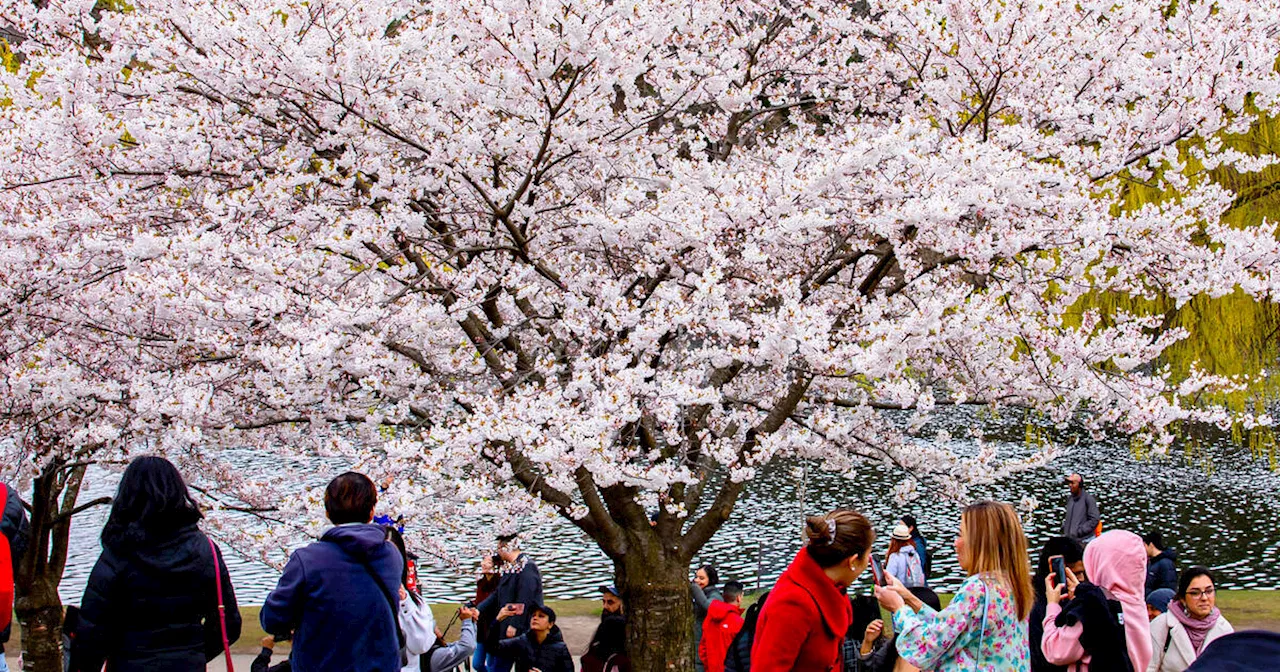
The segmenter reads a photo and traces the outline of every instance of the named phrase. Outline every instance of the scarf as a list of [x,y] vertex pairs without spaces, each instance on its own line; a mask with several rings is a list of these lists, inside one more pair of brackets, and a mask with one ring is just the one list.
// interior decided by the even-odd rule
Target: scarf
[[1182,624],[1188,634],[1193,649],[1198,656],[1204,643],[1206,636],[1215,625],[1220,616],[1219,608],[1215,607],[1205,619],[1198,619],[1190,615],[1181,602],[1171,601],[1169,605],[1169,612],[1178,622]]

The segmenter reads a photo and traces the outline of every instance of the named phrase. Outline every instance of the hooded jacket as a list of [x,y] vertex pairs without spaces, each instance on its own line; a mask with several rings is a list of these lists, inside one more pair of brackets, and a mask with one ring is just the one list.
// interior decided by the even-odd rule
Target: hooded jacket
[[[1084,563],[1090,582],[1108,591],[1122,605],[1127,653],[1134,670],[1145,670],[1152,659],[1152,642],[1143,589],[1145,580],[1146,554],[1142,539],[1130,531],[1114,530],[1104,533],[1085,548]],[[1051,663],[1061,665],[1074,665],[1074,669],[1082,672],[1089,669],[1090,657],[1082,645],[1083,626],[1079,623],[1060,627],[1054,623],[1063,608],[1060,604],[1049,604],[1046,609],[1042,647],[1045,658]]]
[[[164,536],[149,539],[138,545],[106,545],[92,570],[80,606],[80,617],[71,651],[71,670],[98,672],[106,661],[109,672],[123,672],[156,670],[197,672],[205,670],[208,662],[223,653],[213,555],[208,538],[192,523]],[[241,621],[231,580],[219,550],[217,560],[222,585],[228,640],[233,643],[240,637]]]
[[852,607],[847,597],[841,593],[806,549],[802,549],[777,582],[758,618],[751,654],[751,672],[833,672],[840,669],[840,644],[852,621]]
[[[292,554],[276,587],[268,596],[260,613],[261,626],[267,633],[278,636],[293,635],[292,668],[298,672],[395,672],[401,668],[395,612],[399,610],[399,589],[403,560],[380,526],[369,524],[347,524],[329,529],[319,541],[297,550]],[[390,593],[385,595],[374,575]]]
[[1160,588],[1168,588],[1176,592],[1178,587],[1178,576],[1176,568],[1176,552],[1172,549],[1164,549],[1156,556],[1148,560],[1145,585],[1145,594],[1149,594]]
[[516,672],[528,672],[534,668],[544,672],[574,672],[573,660],[559,627],[553,624],[546,638],[542,643],[538,643],[534,633],[530,631],[521,636],[502,640],[498,643],[498,653],[504,658],[514,661]]
[[699,646],[699,656],[708,672],[724,672],[726,655],[734,638],[743,626],[742,610],[740,606],[727,603],[716,599],[709,605],[708,614],[703,624],[702,637]]

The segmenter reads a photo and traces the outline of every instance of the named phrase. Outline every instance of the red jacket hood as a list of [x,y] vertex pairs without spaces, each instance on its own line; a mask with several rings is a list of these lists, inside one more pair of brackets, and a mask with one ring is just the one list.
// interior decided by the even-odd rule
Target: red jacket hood
[[722,622],[731,614],[736,615],[740,617],[743,611],[740,606],[727,603],[720,600],[712,600],[709,606],[707,619],[713,622],[718,623]]

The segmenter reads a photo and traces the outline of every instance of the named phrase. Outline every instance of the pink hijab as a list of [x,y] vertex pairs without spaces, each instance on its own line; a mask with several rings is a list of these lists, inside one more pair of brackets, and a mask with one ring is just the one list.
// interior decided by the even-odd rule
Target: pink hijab
[[1089,581],[1109,591],[1122,604],[1128,653],[1135,670],[1145,670],[1149,664],[1153,654],[1150,630],[1144,595],[1147,558],[1143,541],[1137,534],[1122,530],[1112,530],[1105,532],[1087,545],[1083,559]]

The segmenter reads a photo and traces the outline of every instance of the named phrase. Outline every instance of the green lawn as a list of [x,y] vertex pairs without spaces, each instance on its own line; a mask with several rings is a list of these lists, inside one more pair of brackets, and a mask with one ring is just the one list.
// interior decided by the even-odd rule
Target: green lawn
[[[1225,590],[1218,593],[1218,605],[1224,615],[1236,629],[1258,628],[1276,631],[1280,631],[1280,591],[1246,590]],[[259,606],[241,606],[243,625],[241,637],[233,647],[233,653],[257,653],[259,643],[264,634],[259,625]],[[600,602],[594,599],[575,599],[571,600],[552,600],[547,603],[556,610],[558,618],[595,617],[600,614]],[[442,627],[450,622],[458,608],[458,604],[433,604],[432,608],[437,621]],[[15,619],[13,634],[10,641],[10,647],[16,650],[20,639],[19,625]],[[456,623],[448,635],[450,639],[456,637],[458,627]],[[940,595],[944,606],[950,601],[951,595]],[[751,595],[746,600],[747,605],[755,601],[759,595]],[[282,645],[276,650],[281,653],[288,650],[287,645]]]

